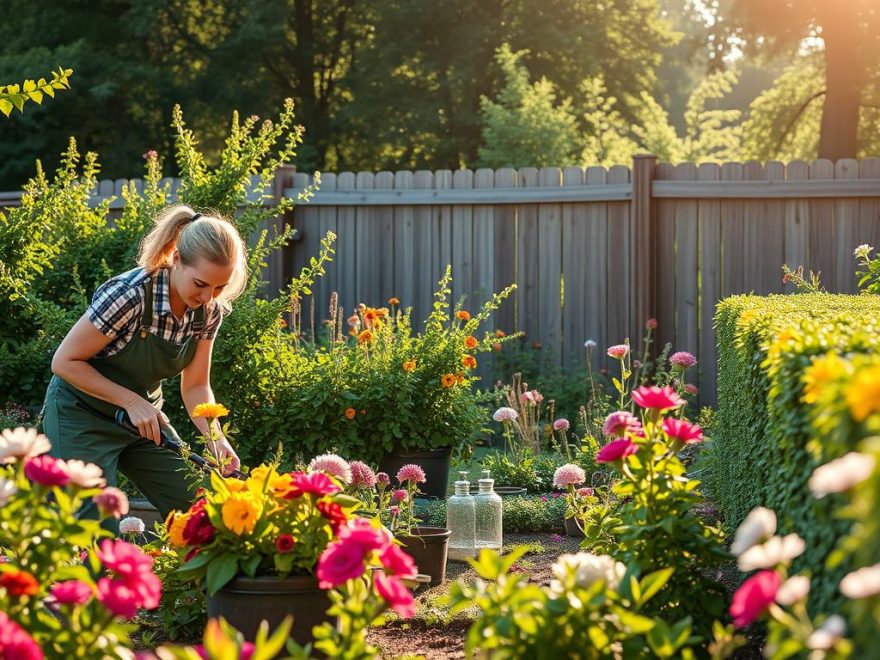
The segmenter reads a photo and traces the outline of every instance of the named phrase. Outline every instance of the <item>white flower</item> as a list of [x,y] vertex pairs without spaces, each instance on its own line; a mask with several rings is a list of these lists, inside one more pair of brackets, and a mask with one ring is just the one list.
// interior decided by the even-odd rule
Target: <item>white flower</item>
[[789,564],[795,558],[805,551],[805,542],[796,534],[792,533],[784,537],[774,536],[761,545],[753,546],[739,556],[738,563],[739,570],[743,572],[766,568],[772,568],[779,564]]
[[37,433],[36,429],[19,427],[14,429],[5,429],[0,432],[0,463],[13,463],[17,459],[25,459],[35,457],[45,453],[51,448],[51,444],[46,436]]
[[810,649],[817,650],[828,650],[832,648],[834,644],[846,631],[846,622],[840,615],[830,615],[820,627],[811,634],[807,641],[807,645]]
[[810,583],[809,578],[802,576],[795,576],[786,580],[779,588],[776,595],[776,602],[784,606],[790,606],[800,601],[806,597],[810,590]]
[[323,471],[328,474],[337,478],[347,484],[351,483],[352,477],[350,465],[341,457],[332,453],[328,453],[317,456],[311,460],[309,467],[310,471]]
[[617,562],[607,555],[594,555],[583,551],[576,554],[561,554],[551,568],[556,579],[551,580],[551,590],[558,595],[565,592],[566,579],[569,575],[573,575],[575,584],[582,588],[588,588],[599,580],[603,580],[608,588],[617,589],[620,581],[626,572],[626,567],[621,562]]
[[859,569],[846,575],[841,581],[839,585],[840,590],[847,598],[854,599],[866,598],[880,593],[880,563]]
[[121,534],[142,534],[145,530],[145,523],[141,518],[134,516],[130,516],[121,520],[119,526],[119,530]]
[[17,487],[14,481],[0,477],[0,506],[4,505],[17,491]]
[[597,347],[597,343],[595,340],[589,339],[584,342],[584,347],[589,350],[595,349]]
[[854,249],[853,253],[855,257],[860,258],[864,257],[867,258],[869,254],[873,249],[873,247],[867,244],[861,244]]
[[499,407],[493,415],[493,419],[498,422],[515,421],[518,417],[518,413],[513,408],[507,407]]
[[875,468],[876,462],[873,456],[857,452],[851,452],[843,456],[815,469],[809,479],[808,486],[815,497],[821,498],[830,493],[844,492],[871,476]]
[[734,541],[730,549],[731,553],[738,556],[756,544],[773,535],[776,530],[777,521],[775,511],[762,507],[757,507],[751,511],[737,529]]
[[104,487],[106,482],[102,475],[102,471],[100,467],[91,463],[84,463],[82,460],[72,459],[63,462],[65,470],[68,474],[70,482],[82,488]]

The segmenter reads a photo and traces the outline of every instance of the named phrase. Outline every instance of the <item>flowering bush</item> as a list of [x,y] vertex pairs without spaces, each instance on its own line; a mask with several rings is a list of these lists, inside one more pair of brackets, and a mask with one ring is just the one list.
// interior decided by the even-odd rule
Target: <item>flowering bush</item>
[[152,569],[152,559],[131,543],[105,538],[111,534],[100,527],[100,520],[77,519],[77,512],[86,500],[93,496],[103,517],[119,517],[129,510],[126,496],[116,489],[103,488],[104,480],[99,467],[76,460],[63,461],[44,454],[50,447],[49,440],[32,429],[19,428],[0,431],[0,547],[5,556],[0,566],[0,655],[7,658],[82,657],[130,658],[129,633],[135,628],[121,620],[132,618],[140,608],[157,608],[162,584]]

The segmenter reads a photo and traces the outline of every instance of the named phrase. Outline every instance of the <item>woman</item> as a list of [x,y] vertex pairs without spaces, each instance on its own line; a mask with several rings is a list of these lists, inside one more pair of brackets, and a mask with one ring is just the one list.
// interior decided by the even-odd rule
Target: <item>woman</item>
[[[169,450],[157,446],[161,439],[160,427],[170,425],[162,408],[162,380],[181,374],[181,396],[190,415],[199,403],[214,402],[210,381],[212,347],[224,313],[229,311],[229,303],[242,293],[247,283],[246,247],[234,226],[225,219],[197,214],[188,206],[176,205],[164,210],[140,246],[137,268],[110,279],[98,288],[90,305],[61,343],[52,360],[53,375],[46,394],[43,425],[57,458],[86,460],[100,466],[109,485],[115,485],[118,469],[166,516],[172,510],[188,506],[193,496],[182,471],[183,459]],[[238,469],[239,459],[222,432],[217,421],[208,448],[227,469]],[[139,439],[116,425],[114,412],[122,407],[143,436]],[[205,438],[210,437],[206,419],[193,417],[192,421]],[[97,517],[94,504],[87,505],[82,515]]]

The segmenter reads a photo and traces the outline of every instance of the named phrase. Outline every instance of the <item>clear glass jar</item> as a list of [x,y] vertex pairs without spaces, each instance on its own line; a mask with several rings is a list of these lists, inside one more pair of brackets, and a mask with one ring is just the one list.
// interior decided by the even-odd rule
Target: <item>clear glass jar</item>
[[475,498],[469,494],[470,483],[467,479],[467,472],[460,472],[461,479],[455,482],[455,493],[447,499],[447,513],[446,526],[451,532],[448,544],[448,559],[462,561],[474,558],[475,554],[475,541],[476,519]]
[[482,478],[478,480],[479,491],[474,498],[476,513],[476,546],[477,552],[482,548],[501,550],[503,541],[502,506],[502,499],[494,490],[494,482],[488,470],[483,470]]

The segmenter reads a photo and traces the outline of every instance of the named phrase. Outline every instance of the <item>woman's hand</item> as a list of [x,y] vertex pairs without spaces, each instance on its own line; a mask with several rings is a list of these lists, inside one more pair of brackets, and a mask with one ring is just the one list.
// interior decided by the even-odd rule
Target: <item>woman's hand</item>
[[169,426],[169,421],[166,415],[161,411],[156,408],[148,401],[139,396],[135,396],[130,403],[125,405],[125,409],[132,423],[137,427],[140,435],[152,441],[158,445],[161,443],[161,426]]
[[211,453],[222,467],[221,471],[225,475],[229,475],[235,470],[239,470],[240,466],[240,460],[235,451],[225,437],[222,436],[215,441],[208,441],[207,446]]

